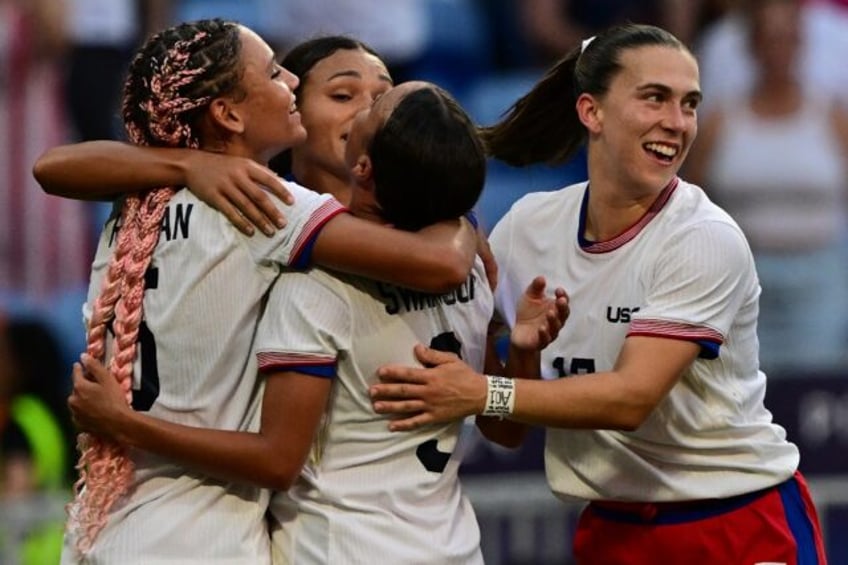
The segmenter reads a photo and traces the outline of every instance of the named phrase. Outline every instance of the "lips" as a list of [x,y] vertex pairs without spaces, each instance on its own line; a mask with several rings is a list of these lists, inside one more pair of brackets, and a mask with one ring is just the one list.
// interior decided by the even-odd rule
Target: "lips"
[[665,162],[670,162],[679,154],[679,148],[676,144],[672,144],[660,142],[650,142],[643,144],[643,149],[644,149],[659,159]]

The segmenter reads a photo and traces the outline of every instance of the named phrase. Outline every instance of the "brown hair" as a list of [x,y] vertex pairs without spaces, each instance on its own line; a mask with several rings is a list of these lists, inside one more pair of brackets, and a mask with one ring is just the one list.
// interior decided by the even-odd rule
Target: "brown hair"
[[481,135],[489,155],[514,166],[523,166],[537,163],[560,164],[572,157],[586,138],[586,131],[577,114],[575,101],[582,92],[598,95],[606,93],[613,78],[621,69],[620,59],[623,51],[640,47],[657,45],[668,46],[688,51],[687,47],[672,34],[655,26],[634,24],[626,24],[610,28],[597,36],[585,48],[577,47],[564,56],[535,84],[531,90],[511,106],[504,118],[492,126],[482,128]]

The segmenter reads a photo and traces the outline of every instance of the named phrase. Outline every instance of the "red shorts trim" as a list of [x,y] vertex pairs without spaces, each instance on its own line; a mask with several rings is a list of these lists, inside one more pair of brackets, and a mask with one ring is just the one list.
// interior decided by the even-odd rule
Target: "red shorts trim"
[[579,565],[640,565],[667,564],[704,565],[725,564],[754,565],[758,563],[797,565],[823,565],[827,564],[821,531],[812,500],[803,477],[798,473],[780,485],[765,490],[726,499],[672,503],[591,503],[581,514],[574,540],[574,555]]

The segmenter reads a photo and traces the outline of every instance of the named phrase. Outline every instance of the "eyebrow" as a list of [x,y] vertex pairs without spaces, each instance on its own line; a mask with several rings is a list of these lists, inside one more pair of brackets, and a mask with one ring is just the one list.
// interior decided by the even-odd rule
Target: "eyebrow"
[[[360,72],[350,69],[352,70],[346,70],[335,73],[329,77],[326,82],[329,82],[337,78],[350,77],[359,78],[363,78]],[[385,74],[380,74],[379,79],[385,81],[393,85],[393,80],[389,76]]]
[[[646,83],[648,84],[640,85],[636,89],[639,93],[647,90],[658,90],[667,95],[672,94],[672,89],[667,85],[659,83]],[[693,98],[699,101],[703,98],[701,91],[697,90],[692,90],[684,95],[684,98]]]

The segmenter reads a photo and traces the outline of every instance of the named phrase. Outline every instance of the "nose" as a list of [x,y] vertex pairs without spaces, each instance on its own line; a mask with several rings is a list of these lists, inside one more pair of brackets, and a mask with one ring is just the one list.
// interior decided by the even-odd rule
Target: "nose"
[[299,83],[299,78],[288,70],[283,67],[282,71],[284,75],[284,81],[287,86],[293,91],[298,87]]
[[689,120],[693,118],[688,115],[684,108],[677,104],[668,104],[663,115],[662,126],[671,131],[679,132],[685,130],[688,124]]

